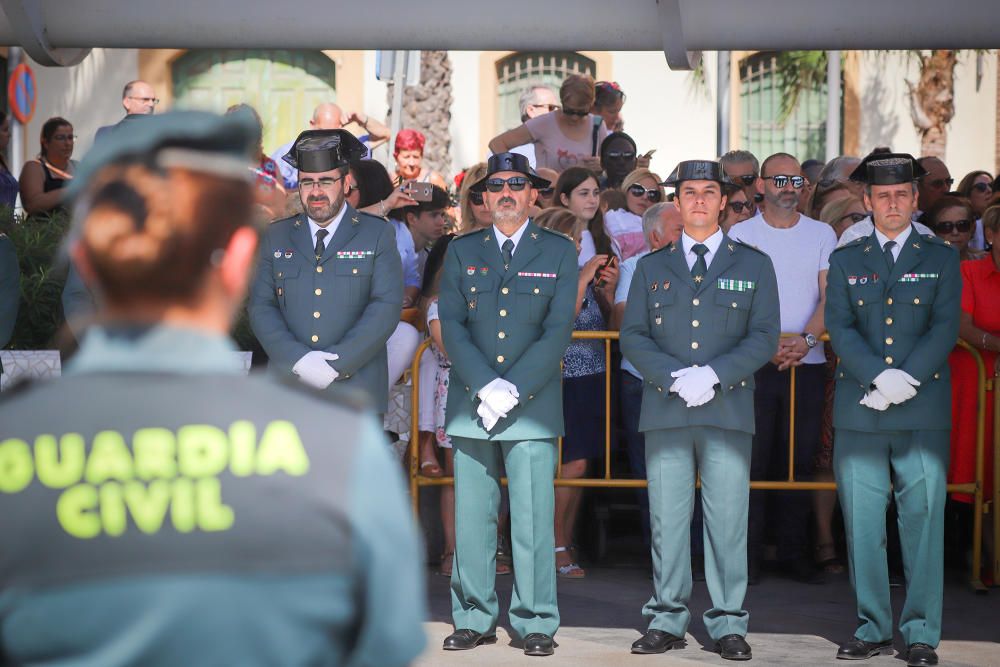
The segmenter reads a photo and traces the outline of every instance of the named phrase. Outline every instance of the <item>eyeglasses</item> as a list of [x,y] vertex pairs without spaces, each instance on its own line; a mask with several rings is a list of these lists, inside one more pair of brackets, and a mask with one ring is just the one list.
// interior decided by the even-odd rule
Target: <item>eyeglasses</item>
[[610,151],[606,153],[607,157],[611,159],[632,159],[636,157],[636,153],[633,151]]
[[847,218],[851,219],[853,223],[857,223],[869,217],[870,213],[863,213],[855,212],[853,213],[845,214],[838,219],[838,222],[842,221]]
[[469,199],[471,204],[475,205],[480,206],[484,205],[484,200],[482,192],[469,190]]
[[973,223],[967,219],[963,220],[953,221],[942,221],[935,224],[935,231],[939,233],[950,234],[956,231],[960,233],[966,233],[970,231]]
[[325,177],[318,179],[314,179],[308,178],[299,180],[299,186],[300,190],[310,190],[318,185],[322,188],[328,188],[333,186],[337,182],[343,179],[343,176],[337,178]]
[[524,190],[528,183],[528,178],[521,176],[516,176],[505,179],[499,178],[490,178],[486,180],[486,189],[492,193],[498,193],[503,190],[505,185],[508,185],[511,191],[516,192]]
[[544,109],[548,112],[552,112],[557,110],[561,107],[556,104],[531,104],[527,106],[535,108],[539,108]]
[[547,188],[543,188],[537,190],[539,196],[546,198],[551,197],[554,193],[554,187],[549,187]]
[[982,182],[979,182],[972,185],[972,190],[982,193],[988,193],[992,191],[990,184]]
[[805,177],[798,175],[791,176],[787,175],[776,175],[769,177],[760,177],[764,180],[772,180],[776,188],[780,189],[786,187],[790,181],[793,188],[797,190],[803,188],[805,181]]
[[753,203],[749,202],[730,202],[728,205],[733,212],[737,214],[741,214],[745,210],[748,212],[752,210]]
[[731,178],[733,181],[742,183],[744,187],[747,186],[753,185],[758,177],[754,174],[747,174],[749,175],[733,176]]
[[644,197],[651,202],[659,202],[662,198],[662,191],[658,188],[648,189],[648,190],[639,184],[633,184],[628,189],[628,193],[638,198]]
[[136,100],[146,104],[150,104],[153,106],[157,106],[160,102],[160,98],[148,97],[142,97],[128,96],[128,99]]
[[568,109],[564,107],[562,110],[563,113],[567,115],[581,117],[585,117],[589,115],[589,110],[576,110]]
[[59,141],[75,141],[78,137],[78,135],[72,134],[56,134],[52,136],[52,140]]
[[947,178],[943,179],[938,179],[927,181],[927,185],[935,189],[941,189],[947,186],[951,186],[954,182],[954,178]]

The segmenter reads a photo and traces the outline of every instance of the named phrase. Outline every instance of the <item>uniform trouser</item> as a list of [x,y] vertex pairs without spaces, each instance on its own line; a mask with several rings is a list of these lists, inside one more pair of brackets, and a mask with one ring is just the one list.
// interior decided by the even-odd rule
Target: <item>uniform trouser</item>
[[501,456],[508,478],[514,582],[509,618],[512,629],[521,639],[532,632],[555,636],[559,623],[556,589],[554,542],[554,478],[556,462],[555,440],[519,441],[490,441],[453,437],[455,477],[456,546],[451,583],[453,621],[457,629],[469,629],[486,634],[494,633],[500,612],[495,588],[497,533],[497,517],[500,499]]
[[919,642],[936,648],[940,639],[943,592],[943,526],[949,452],[949,431],[886,431],[874,433],[837,429],[834,448],[834,469],[846,527],[850,574],[857,598],[858,627],[854,636],[869,642],[888,641],[893,636],[886,547],[886,512],[891,488],[895,496],[907,592],[900,620],[900,631],[907,645]]
[[[790,371],[777,371],[776,365],[768,363],[754,375],[756,387],[754,397],[756,433],[754,437],[751,459],[751,480],[787,479],[788,461],[790,390]],[[778,551],[778,560],[792,560],[806,558],[809,535],[809,514],[812,508],[809,492],[754,490],[750,494],[749,535],[748,549],[752,560],[761,558],[766,528],[770,525],[773,529]],[[825,398],[825,364],[804,364],[796,368],[796,414],[794,472],[797,481],[809,481],[814,471],[814,458],[821,444],[821,420],[816,417],[822,414]]]
[[742,608],[747,586],[747,559],[746,555],[749,487],[749,470],[752,436],[748,433],[706,426],[646,431],[646,462],[650,501],[654,594],[642,609],[649,627],[683,637],[691,620],[688,606],[692,589],[691,555],[689,533],[693,511],[696,472],[701,475],[704,530],[706,580],[713,607],[703,614],[708,634],[715,640],[730,634],[746,635],[749,613]]

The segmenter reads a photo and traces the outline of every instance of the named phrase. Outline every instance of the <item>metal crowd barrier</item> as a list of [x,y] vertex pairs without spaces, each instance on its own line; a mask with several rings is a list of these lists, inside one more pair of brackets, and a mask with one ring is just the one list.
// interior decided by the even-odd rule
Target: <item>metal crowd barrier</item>
[[[993,463],[994,495],[991,508],[984,499],[985,433],[986,392],[995,386],[997,380],[988,376],[981,355],[974,347],[959,339],[956,344],[970,353],[977,364],[977,420],[975,480],[967,483],[947,485],[947,492],[969,493],[974,497],[973,558],[970,586],[977,592],[986,592],[981,576],[982,566],[983,516],[992,511],[994,541],[1000,536],[1000,467],[1000,391],[994,391],[994,459]],[[561,479],[562,455],[562,438],[559,439],[555,486],[593,488],[646,488],[647,480],[613,478],[611,472],[611,389],[612,383],[611,342],[619,338],[618,331],[573,331],[573,340],[603,340],[605,348],[605,449],[603,477]],[[427,486],[453,485],[453,477],[428,478],[419,473],[419,404],[420,360],[431,341],[427,338],[417,349],[411,369],[412,384],[411,433],[409,448],[409,471],[411,498],[414,514],[418,513],[420,488]],[[796,481],[794,473],[796,367],[790,367],[789,461],[787,479],[751,481],[750,488],[764,490],[837,490],[836,482]],[[1000,548],[994,543],[992,558],[993,580],[1000,583]],[[825,333],[820,340],[830,341]],[[783,338],[800,334],[782,334]]]

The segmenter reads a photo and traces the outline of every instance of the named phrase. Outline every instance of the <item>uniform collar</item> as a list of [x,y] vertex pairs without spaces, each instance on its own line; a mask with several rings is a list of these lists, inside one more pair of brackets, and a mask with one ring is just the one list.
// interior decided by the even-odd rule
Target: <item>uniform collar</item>
[[902,248],[912,231],[912,225],[905,228],[895,239],[890,239],[875,227],[874,229],[874,233],[879,244],[880,249],[884,249],[886,243],[891,240],[896,243],[896,248]]
[[345,200],[336,216],[333,219],[326,227],[322,227],[312,219],[307,216],[311,237],[315,245],[316,234],[319,229],[325,229],[329,232],[328,236],[324,239],[324,243],[328,244],[336,232],[347,210],[348,205]]
[[[721,245],[724,237],[724,234],[720,226],[715,233],[702,242],[708,248],[710,256],[714,256]],[[682,232],[682,246],[685,254],[692,252],[692,247],[700,242],[691,237],[685,232]]]
[[239,374],[244,371],[236,355],[237,349],[227,337],[193,329],[164,325],[145,326],[141,325],[95,326],[88,329],[78,352],[67,366],[66,374],[108,372],[155,372],[177,374]]
[[503,243],[507,240],[511,240],[514,245],[513,253],[516,249],[531,219],[525,219],[521,226],[516,230],[512,236],[508,237],[503,234],[495,224],[493,226],[493,230],[495,234],[498,245],[502,250]]

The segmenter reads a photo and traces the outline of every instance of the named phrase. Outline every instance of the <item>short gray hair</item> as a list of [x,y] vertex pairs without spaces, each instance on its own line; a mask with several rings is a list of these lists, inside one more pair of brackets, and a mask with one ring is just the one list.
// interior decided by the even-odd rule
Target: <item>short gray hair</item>
[[555,95],[555,91],[544,83],[538,82],[533,82],[524,90],[519,99],[519,107],[522,124],[528,119],[527,112],[527,107],[537,102],[536,91],[540,89],[547,89]]
[[671,202],[659,202],[649,207],[642,216],[642,228],[644,237],[648,246],[650,247],[651,235],[654,230],[659,230],[662,223],[662,214],[669,208],[675,205]]
[[728,166],[739,163],[750,162],[753,164],[753,170],[754,174],[760,174],[760,166],[758,160],[754,154],[749,151],[743,150],[731,150],[721,156],[720,161],[724,170]]
[[[831,185],[833,181],[843,182],[847,182],[851,171],[861,163],[861,158],[843,155],[832,159],[824,166],[819,175],[817,182],[821,184],[825,182]],[[848,173],[842,177],[838,177],[844,170]]]

